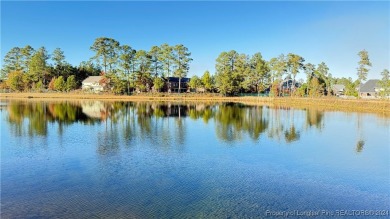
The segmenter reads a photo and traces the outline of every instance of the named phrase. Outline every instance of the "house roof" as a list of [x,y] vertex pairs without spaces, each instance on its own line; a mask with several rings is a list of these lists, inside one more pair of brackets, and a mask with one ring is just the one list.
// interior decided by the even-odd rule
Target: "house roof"
[[[179,82],[179,78],[177,77],[169,77],[168,78],[164,78],[164,79],[167,80],[169,79],[169,82]],[[190,80],[190,78],[187,78],[183,77],[182,79],[181,77],[181,82],[184,83],[189,82]]]
[[103,77],[104,76],[90,76],[88,77],[81,82],[84,83],[99,83],[99,81],[101,81]]
[[280,82],[279,86],[285,88],[291,88],[295,86],[297,88],[299,88],[301,86],[299,82],[295,80],[295,81],[288,76],[289,77],[284,78],[286,79],[284,80],[281,82]]
[[369,80],[364,84],[360,87],[360,92],[375,92],[375,88],[379,88],[378,83],[380,80],[376,79],[371,79]]
[[341,84],[334,84],[333,86],[333,90],[342,91],[340,90],[345,90],[345,85]]

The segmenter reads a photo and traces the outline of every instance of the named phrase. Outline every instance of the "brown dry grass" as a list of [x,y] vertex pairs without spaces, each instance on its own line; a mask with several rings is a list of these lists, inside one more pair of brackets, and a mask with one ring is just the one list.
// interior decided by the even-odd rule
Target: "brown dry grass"
[[380,100],[342,99],[334,97],[312,98],[286,97],[281,98],[263,97],[224,97],[217,94],[157,94],[135,95],[128,96],[126,95],[100,94],[68,93],[0,93],[0,99],[19,99],[42,100],[93,100],[116,101],[170,101],[201,102],[235,102],[253,105],[267,105],[273,107],[291,107],[300,109],[315,108],[326,110],[340,111],[378,113],[390,115],[390,100]]

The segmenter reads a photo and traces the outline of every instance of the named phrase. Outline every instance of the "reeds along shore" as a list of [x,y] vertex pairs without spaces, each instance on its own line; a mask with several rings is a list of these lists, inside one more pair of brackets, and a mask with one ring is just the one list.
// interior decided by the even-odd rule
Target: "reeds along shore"
[[46,100],[80,100],[84,99],[91,100],[118,101],[175,101],[198,102],[236,102],[251,105],[266,105],[272,107],[291,107],[300,109],[311,108],[313,107],[325,110],[329,110],[357,112],[363,112],[382,113],[390,116],[390,100],[381,100],[351,99],[342,99],[335,97],[309,98],[295,97],[225,97],[214,94],[168,94],[158,93],[160,94],[130,95],[94,94],[70,93],[0,93],[0,100],[15,99]]

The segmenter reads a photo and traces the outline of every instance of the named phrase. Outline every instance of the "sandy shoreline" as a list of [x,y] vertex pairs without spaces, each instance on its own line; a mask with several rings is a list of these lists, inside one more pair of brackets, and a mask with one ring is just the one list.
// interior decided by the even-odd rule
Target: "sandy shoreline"
[[314,107],[323,109],[324,110],[330,110],[360,112],[369,112],[390,114],[390,100],[374,100],[342,99],[334,97],[314,98],[288,97],[279,98],[265,97],[226,97],[204,94],[184,94],[180,95],[176,94],[134,95],[129,96],[125,95],[101,94],[64,93],[0,93],[0,100],[10,100],[14,99],[25,100],[88,100],[117,101],[154,101],[195,102],[237,102],[252,105],[265,105],[278,107],[310,108]]

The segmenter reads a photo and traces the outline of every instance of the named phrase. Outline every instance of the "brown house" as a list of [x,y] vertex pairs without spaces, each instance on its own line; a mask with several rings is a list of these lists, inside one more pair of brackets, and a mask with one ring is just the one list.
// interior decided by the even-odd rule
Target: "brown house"
[[[172,92],[179,93],[179,86],[180,88],[180,93],[186,92],[190,92],[190,89],[189,84],[190,78],[181,78],[181,80],[180,81],[178,77],[168,77],[162,79],[165,81],[164,88],[163,87],[164,92]],[[179,85],[180,83],[180,87]]]

